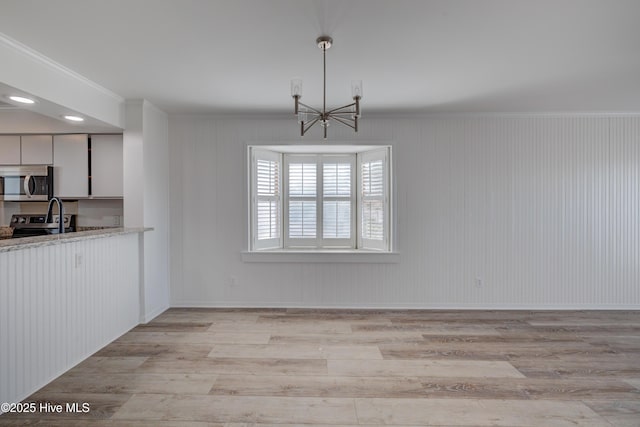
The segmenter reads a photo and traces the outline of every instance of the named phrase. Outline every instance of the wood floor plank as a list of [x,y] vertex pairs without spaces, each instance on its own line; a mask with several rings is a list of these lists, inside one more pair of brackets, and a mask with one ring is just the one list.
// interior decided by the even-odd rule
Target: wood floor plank
[[377,346],[371,346],[353,345],[349,346],[329,345],[296,344],[280,345],[276,344],[262,345],[234,345],[219,344],[214,346],[207,357],[222,358],[268,358],[283,359],[287,358],[292,359],[344,359],[381,360],[382,356]]
[[640,424],[640,399],[626,401],[622,400],[610,401],[593,401],[589,400],[585,401],[588,406],[605,419],[609,421],[613,426],[620,427],[638,427]]
[[481,378],[487,377],[508,378],[520,378],[524,376],[509,363],[500,361],[476,361],[454,360],[371,360],[366,363],[350,360],[327,360],[328,375],[345,376],[365,376],[369,377],[386,376],[409,376],[458,377]]
[[210,343],[204,344],[186,344],[168,343],[164,344],[152,343],[140,343],[132,341],[130,342],[116,342],[100,350],[94,354],[94,357],[147,357],[172,354],[178,357],[202,358],[207,356],[212,346]]
[[308,313],[280,315],[262,315],[257,318],[256,323],[284,323],[291,324],[300,323],[305,324],[315,322],[319,322],[328,323],[335,322],[353,324],[389,324],[393,323],[382,314],[373,318],[370,315],[354,313],[344,313],[341,311],[337,311],[329,316],[326,314],[318,314]]
[[624,336],[614,335],[609,335],[607,336],[595,336],[583,337],[584,341],[594,345],[604,346],[622,352],[627,352],[632,353],[638,357],[640,357],[640,335],[636,336],[632,336],[628,335]]
[[435,343],[439,343],[443,344],[452,343],[487,344],[495,343],[532,344],[532,343],[549,345],[554,344],[582,344],[586,342],[577,335],[565,336],[559,336],[550,335],[546,336],[538,334],[531,335],[526,333],[520,333],[516,334],[513,333],[509,334],[487,335],[422,335],[422,344]]
[[360,345],[376,345],[382,343],[394,343],[415,344],[424,342],[423,336],[418,332],[403,332],[384,331],[380,332],[361,332],[349,334],[278,334],[272,335],[269,344],[294,344],[341,345],[345,344]]
[[511,362],[517,369],[528,377],[568,378],[577,377],[604,377],[619,378],[623,379],[628,378],[634,378],[640,376],[640,361],[632,358],[620,358],[616,360],[610,360],[605,363],[600,364],[595,361],[552,360],[546,359],[540,359],[536,360],[526,359],[512,360]]
[[383,331],[388,332],[419,332],[424,335],[500,335],[492,326],[476,326],[470,325],[464,326],[456,325],[448,326],[438,325],[434,326],[427,323],[410,323],[408,324],[373,324],[353,325],[352,329],[354,333],[371,332],[379,332]]
[[213,322],[162,322],[156,321],[150,323],[138,325],[132,330],[137,332],[148,331],[180,332],[203,332],[208,330],[212,326]]
[[212,332],[227,332],[231,330],[241,330],[245,332],[259,333],[280,334],[322,333],[325,334],[350,334],[352,331],[350,324],[346,322],[317,321],[304,323],[300,322],[294,323],[240,323],[234,321],[230,322],[214,322],[207,331]]
[[167,345],[190,344],[204,344],[208,345],[217,344],[267,344],[271,337],[269,333],[233,332],[203,332],[191,333],[169,332],[139,332],[131,331],[114,342],[117,343],[127,343],[148,344]]
[[141,417],[147,420],[164,420],[230,422],[296,423],[357,424],[357,420],[353,399],[328,398],[248,397],[184,395],[141,395],[133,395],[111,418],[119,420],[137,419]]
[[517,400],[436,399],[355,399],[359,422],[377,424],[401,424],[475,426],[507,426],[511,427],[524,426],[567,427],[586,426],[601,427],[608,423],[588,407],[580,402],[525,401]]
[[[170,322],[210,322],[210,323],[222,321],[241,321],[245,323],[250,322],[256,322],[258,318],[262,316],[261,314],[242,311],[234,312],[227,312],[207,309],[194,312],[190,310],[186,311],[176,311],[176,309],[172,309],[166,311],[154,319],[153,322],[169,323]],[[270,317],[282,316],[285,313],[273,314],[269,314]]]
[[263,375],[327,375],[327,360],[301,359],[292,359],[226,358],[206,358],[202,360],[180,360],[172,358],[155,358],[149,360],[139,367],[138,372],[149,373],[180,373],[189,374],[193,373],[204,374],[240,374]]
[[92,356],[74,367],[68,372],[73,374],[84,373],[93,373],[97,372],[104,373],[123,373],[136,371],[144,362],[148,360],[147,356],[104,357]]
[[334,376],[306,376],[302,377],[282,376],[249,377],[241,375],[219,375],[209,393],[217,395],[274,396],[303,397],[382,397],[405,398],[439,397],[462,398],[476,398],[529,399],[522,384],[501,378],[492,381],[480,379],[461,379],[410,377],[356,377]]
[[610,356],[619,357],[618,353],[611,349],[595,346],[582,342],[574,342],[549,343],[527,342],[492,342],[488,343],[480,342],[452,342],[440,343],[428,342],[409,345],[400,343],[390,344],[379,344],[380,351],[385,359],[409,359],[442,358],[488,360],[511,360],[524,358],[531,359],[572,359],[581,358],[589,360]]
[[640,398],[640,390],[635,390],[632,386],[621,380],[605,378],[582,378],[554,379],[550,381],[546,379],[534,378],[528,378],[521,382],[522,388],[528,397],[532,399],[575,400],[593,399],[596,400],[630,400]]
[[220,375],[209,393],[215,395],[266,396],[306,397],[377,397],[382,396],[405,397],[420,397],[424,396],[422,384],[419,380],[406,378],[366,378],[327,376],[263,376],[259,378],[249,378],[244,375]]
[[106,374],[99,374],[83,373],[79,375],[71,374],[65,375],[51,382],[40,391],[44,393],[100,393],[127,394],[144,393],[167,394],[208,394],[218,376],[214,374],[172,374],[168,373],[156,374],[135,373],[119,374],[110,373]]

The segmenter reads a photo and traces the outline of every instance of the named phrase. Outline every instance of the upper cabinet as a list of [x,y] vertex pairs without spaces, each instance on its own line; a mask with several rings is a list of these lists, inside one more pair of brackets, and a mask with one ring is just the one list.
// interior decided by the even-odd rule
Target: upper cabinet
[[0,165],[20,165],[21,157],[20,150],[21,152],[20,136],[18,135],[0,135]]
[[123,134],[99,135],[75,134],[61,135],[43,135],[0,135],[0,165],[54,165],[54,195],[66,199],[107,198],[123,198]]
[[73,135],[55,135],[53,143],[54,185],[54,195],[63,198],[87,198],[89,195],[88,152],[88,135],[84,134],[75,134]]
[[53,148],[52,143],[53,139],[52,135],[25,135],[21,137],[21,163],[24,165],[49,165],[53,164]]
[[49,165],[53,164],[53,158],[52,135],[0,135],[0,165]]
[[91,135],[91,197],[117,198],[123,197],[123,139],[122,135]]

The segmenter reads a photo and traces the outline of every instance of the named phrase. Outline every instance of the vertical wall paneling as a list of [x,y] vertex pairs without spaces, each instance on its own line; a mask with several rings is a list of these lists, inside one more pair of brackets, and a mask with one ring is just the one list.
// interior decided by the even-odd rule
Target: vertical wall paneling
[[17,402],[30,394],[138,324],[139,273],[138,233],[107,238],[79,241],[0,253],[0,344],[0,402]]
[[[328,143],[393,144],[394,182],[397,207],[397,248],[401,255],[399,264],[292,264],[242,263],[240,254],[246,247],[246,198],[245,165],[247,144],[301,143],[294,124],[290,119],[242,119],[184,115],[169,117],[171,248],[171,299],[174,306],[244,306],[472,308],[640,308],[639,265],[640,117],[633,115],[451,115],[404,119],[373,117],[365,122],[358,133],[332,126]],[[302,143],[321,143],[320,135],[311,134]]]

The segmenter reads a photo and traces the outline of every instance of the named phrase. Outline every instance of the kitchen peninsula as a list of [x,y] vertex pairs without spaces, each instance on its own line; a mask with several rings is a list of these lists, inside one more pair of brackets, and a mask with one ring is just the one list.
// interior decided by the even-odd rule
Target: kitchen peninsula
[[143,254],[144,232],[153,230],[149,228],[111,228],[55,235],[0,240],[0,343],[0,359],[4,360],[0,368],[0,401],[19,401],[135,326],[140,322],[141,284],[143,277]]

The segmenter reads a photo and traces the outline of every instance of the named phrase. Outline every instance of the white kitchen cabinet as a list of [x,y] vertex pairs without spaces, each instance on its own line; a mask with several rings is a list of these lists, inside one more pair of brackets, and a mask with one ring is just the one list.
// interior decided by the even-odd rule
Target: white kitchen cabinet
[[20,148],[20,135],[0,135],[0,165],[19,165],[21,161]]
[[88,135],[84,134],[76,134],[72,135],[55,135],[53,142],[54,187],[54,195],[63,198],[71,199],[76,198],[84,198],[88,197]]
[[52,143],[53,139],[52,135],[25,135],[21,137],[21,164],[26,165],[49,165],[53,164],[53,148]]
[[95,197],[118,198],[123,197],[123,139],[122,135],[91,135],[91,196]]

